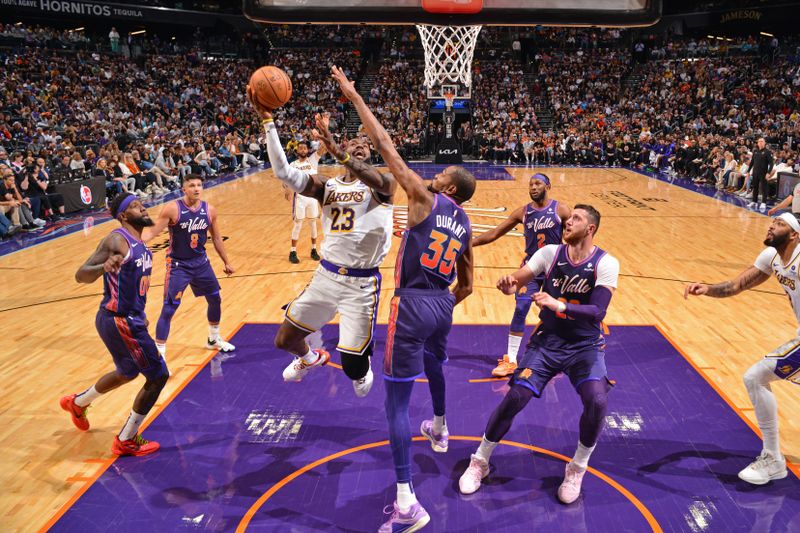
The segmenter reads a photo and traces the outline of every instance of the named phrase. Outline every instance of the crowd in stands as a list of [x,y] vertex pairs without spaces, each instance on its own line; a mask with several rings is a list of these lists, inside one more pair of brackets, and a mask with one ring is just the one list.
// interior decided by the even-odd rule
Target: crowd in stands
[[[161,194],[178,186],[179,177],[189,172],[211,175],[264,162],[264,138],[258,122],[246,102],[243,88],[256,65],[268,63],[284,68],[294,83],[294,97],[274,115],[285,141],[309,139],[315,112],[330,112],[333,132],[344,133],[348,107],[328,74],[332,64],[342,67],[351,79],[361,79],[368,65],[359,44],[383,29],[277,26],[268,32],[273,48],[266,52],[243,44],[241,56],[259,59],[215,59],[202,52],[195,42],[162,43],[155,35],[144,41],[138,58],[111,52],[106,35],[101,46],[82,33],[15,24],[0,26],[0,39],[13,39],[13,45],[0,49],[0,59],[5,67],[0,75],[0,172],[5,180],[0,203],[10,226],[30,230],[63,213],[63,201],[54,189],[58,183],[88,176],[105,176],[110,194],[126,189],[143,197]],[[499,47],[497,55],[476,59],[473,66],[472,117],[457,129],[464,151],[474,157],[508,163],[642,166],[673,172],[722,189],[747,190],[747,157],[758,137],[765,137],[774,154],[776,169],[798,168],[800,68],[791,47],[784,54],[771,39],[648,41],[649,54],[644,65],[633,60],[639,50],[622,42],[626,34],[617,30],[561,29],[536,29],[534,39],[568,46],[541,47],[528,65],[511,56],[512,42],[521,36],[502,28],[482,34],[487,46]],[[442,124],[430,122],[422,78],[422,48],[416,33],[408,28],[385,29],[386,42],[376,71],[377,82],[365,96],[406,157],[413,158],[432,153],[442,136]],[[544,129],[540,115],[546,111],[553,127]],[[8,190],[7,175],[13,175],[15,192]],[[314,47],[312,42],[324,43],[324,56]]]

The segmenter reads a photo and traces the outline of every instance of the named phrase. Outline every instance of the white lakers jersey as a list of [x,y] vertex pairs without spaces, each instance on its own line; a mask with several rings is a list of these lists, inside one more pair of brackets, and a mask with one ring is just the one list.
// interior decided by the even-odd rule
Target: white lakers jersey
[[774,274],[788,296],[800,328],[800,276],[797,271],[800,270],[800,243],[795,248],[787,265],[782,264],[781,258],[776,249],[771,247],[767,248],[759,255],[754,264],[754,266],[766,274]]
[[[293,213],[296,219],[301,218],[305,218],[307,214],[309,218],[319,218],[318,204],[316,198],[306,197],[296,193],[293,194]],[[320,157],[316,152],[312,152],[302,163],[298,158],[289,165],[310,175],[316,175],[318,172],[318,166]],[[310,214],[306,212],[310,210]]]
[[318,172],[318,167],[320,156],[315,152],[308,156],[305,160],[301,161],[298,159],[295,160],[289,165],[297,169],[305,172],[310,175],[316,175]]
[[374,192],[366,185],[358,180],[348,183],[339,178],[332,178],[326,182],[322,205],[323,209],[323,231],[325,235],[321,250],[323,258],[339,266],[354,268],[374,268],[380,265],[388,253],[391,246],[391,236],[393,224],[393,205],[381,203]]

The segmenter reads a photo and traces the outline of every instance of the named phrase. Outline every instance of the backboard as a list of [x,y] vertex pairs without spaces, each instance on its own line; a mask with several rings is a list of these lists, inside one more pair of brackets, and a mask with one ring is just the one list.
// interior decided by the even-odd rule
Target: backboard
[[661,17],[661,0],[334,0],[243,0],[245,16],[258,22],[275,23],[358,24],[424,24],[457,26],[480,25],[519,26],[526,25],[580,26],[645,26],[655,24]]

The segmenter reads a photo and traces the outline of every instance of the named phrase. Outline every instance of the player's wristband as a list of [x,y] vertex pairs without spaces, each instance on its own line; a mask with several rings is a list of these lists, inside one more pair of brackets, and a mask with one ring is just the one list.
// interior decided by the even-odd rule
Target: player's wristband
[[567,308],[567,307],[566,303],[559,301],[558,300],[557,312],[563,314],[564,314]]
[[274,119],[272,118],[264,118],[266,119],[262,119],[261,124],[264,125],[274,122]]
[[344,159],[340,160],[336,159],[338,163],[343,165],[347,163],[350,159],[351,157],[349,153],[347,153]]

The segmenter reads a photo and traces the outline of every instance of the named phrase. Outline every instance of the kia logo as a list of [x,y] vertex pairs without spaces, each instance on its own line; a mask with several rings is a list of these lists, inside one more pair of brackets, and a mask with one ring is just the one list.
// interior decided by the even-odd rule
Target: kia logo
[[90,188],[86,185],[82,185],[80,189],[80,195],[81,199],[84,204],[89,205],[92,203],[92,193]]
[[458,153],[458,149],[440,149],[439,152],[440,155],[455,155]]

